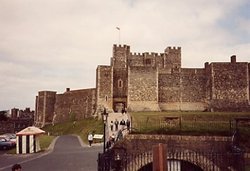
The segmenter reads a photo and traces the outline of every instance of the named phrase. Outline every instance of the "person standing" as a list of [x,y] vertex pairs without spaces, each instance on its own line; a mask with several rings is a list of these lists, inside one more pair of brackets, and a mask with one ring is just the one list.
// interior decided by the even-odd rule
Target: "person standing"
[[126,124],[125,120],[123,118],[120,123],[121,127],[122,131],[123,130]]
[[93,142],[93,137],[92,133],[89,133],[88,136],[88,137],[89,144],[90,148]]
[[128,118],[126,122],[127,130],[130,131],[130,120]]
[[113,121],[111,121],[110,126],[111,131],[113,131],[113,127],[114,127]]
[[118,128],[119,122],[116,118],[115,123],[115,131],[118,131]]

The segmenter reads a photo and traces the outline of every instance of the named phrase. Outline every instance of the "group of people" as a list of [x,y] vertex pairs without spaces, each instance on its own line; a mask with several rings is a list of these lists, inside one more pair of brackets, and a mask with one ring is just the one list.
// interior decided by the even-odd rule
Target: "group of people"
[[119,127],[120,124],[120,129],[123,130],[124,130],[125,126],[126,126],[128,131],[130,131],[130,121],[128,118],[126,121],[123,119],[119,122],[116,118],[114,122],[112,121],[111,120],[110,126],[110,130],[111,132],[116,131],[118,131]]
[[111,135],[106,143],[106,149],[110,149],[115,142],[123,138],[123,131],[127,129],[128,132],[130,132],[131,123],[129,119],[126,120],[126,122],[123,118],[119,123],[118,119],[115,119],[115,121],[111,121],[109,126],[110,130],[108,131],[111,131]]

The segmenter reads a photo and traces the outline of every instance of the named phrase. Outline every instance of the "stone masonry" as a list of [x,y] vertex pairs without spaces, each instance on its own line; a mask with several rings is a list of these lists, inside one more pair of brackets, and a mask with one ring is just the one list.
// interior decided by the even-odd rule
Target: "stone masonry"
[[249,77],[250,73],[250,63],[246,62],[237,62],[235,55],[231,56],[231,62],[219,62],[205,63],[204,68],[181,68],[181,47],[167,47],[163,53],[131,53],[130,46],[124,45],[113,45],[113,55],[111,58],[111,64],[108,66],[98,65],[96,72],[96,87],[91,89],[73,90],[67,89],[65,93],[61,94],[51,91],[40,91],[36,99],[35,123],[38,125],[43,125],[54,122],[62,122],[71,119],[82,119],[100,114],[104,107],[110,112],[119,112],[125,108],[129,111],[191,111],[250,111],[250,93],[250,81]]

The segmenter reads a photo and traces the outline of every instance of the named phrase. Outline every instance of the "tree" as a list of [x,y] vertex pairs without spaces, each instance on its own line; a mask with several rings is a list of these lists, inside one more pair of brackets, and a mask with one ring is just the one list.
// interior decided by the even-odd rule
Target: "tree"
[[0,111],[0,121],[7,121],[8,120],[7,113],[6,111]]

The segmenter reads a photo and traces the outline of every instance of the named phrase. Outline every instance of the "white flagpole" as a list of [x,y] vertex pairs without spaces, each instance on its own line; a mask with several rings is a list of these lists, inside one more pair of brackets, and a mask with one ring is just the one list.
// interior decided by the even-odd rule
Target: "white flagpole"
[[120,28],[118,27],[115,28],[118,30],[118,44],[120,44]]

